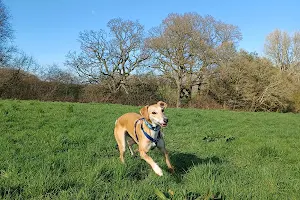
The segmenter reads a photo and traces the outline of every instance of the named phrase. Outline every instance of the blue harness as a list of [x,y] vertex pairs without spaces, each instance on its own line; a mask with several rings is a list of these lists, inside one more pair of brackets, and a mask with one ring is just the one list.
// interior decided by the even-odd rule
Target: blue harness
[[138,137],[136,131],[136,127],[137,123],[141,120],[143,120],[149,129],[155,131],[159,131],[158,134],[157,138],[155,138],[151,137],[145,130],[144,131],[143,124],[141,124],[141,129],[143,133],[149,140],[157,145],[157,143],[159,140],[161,136],[160,127],[161,126],[155,126],[157,127],[152,126],[145,118],[141,118],[137,120],[136,120],[134,128],[135,133],[137,141],[138,141]]

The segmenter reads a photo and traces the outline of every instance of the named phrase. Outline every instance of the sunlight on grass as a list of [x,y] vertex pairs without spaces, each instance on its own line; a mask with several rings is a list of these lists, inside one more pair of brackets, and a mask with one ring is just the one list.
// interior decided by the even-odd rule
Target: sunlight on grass
[[1,129],[0,152],[0,199],[7,199],[121,199],[296,199],[300,199],[298,188],[300,184],[300,160],[298,153],[300,142],[300,116],[296,114],[262,113],[256,113],[208,110],[180,109],[167,109],[166,114],[170,120],[170,124],[165,130],[166,144],[176,171],[174,175],[169,174],[162,155],[156,150],[149,153],[152,157],[162,168],[164,172],[164,177],[158,177],[145,162],[138,157],[132,158],[127,150],[125,158],[126,164],[122,165],[119,160],[113,133],[115,119],[122,114],[128,112],[139,112],[139,107],[105,104],[92,104],[27,101],[0,100],[0,125]]

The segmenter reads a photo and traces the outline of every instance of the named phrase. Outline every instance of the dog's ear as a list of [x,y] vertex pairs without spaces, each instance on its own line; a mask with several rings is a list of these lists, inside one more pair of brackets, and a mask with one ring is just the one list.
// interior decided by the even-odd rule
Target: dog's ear
[[164,101],[160,101],[156,103],[160,106],[160,107],[164,109],[165,108],[167,107],[167,103],[163,102]]
[[148,107],[150,106],[146,105],[148,106],[143,106],[145,107],[141,108],[140,113],[146,120],[150,120],[149,119]]

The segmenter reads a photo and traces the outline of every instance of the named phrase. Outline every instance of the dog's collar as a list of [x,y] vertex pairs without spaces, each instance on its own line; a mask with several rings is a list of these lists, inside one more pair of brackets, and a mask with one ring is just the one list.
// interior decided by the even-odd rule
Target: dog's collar
[[159,126],[154,126],[149,123],[145,118],[142,118],[145,123],[149,129],[155,131],[159,131],[160,130],[160,126],[158,125]]

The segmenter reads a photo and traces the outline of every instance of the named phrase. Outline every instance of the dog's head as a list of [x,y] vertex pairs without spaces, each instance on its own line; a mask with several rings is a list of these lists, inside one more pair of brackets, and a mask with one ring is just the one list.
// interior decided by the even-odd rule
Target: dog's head
[[152,122],[153,124],[163,126],[161,127],[166,127],[168,123],[168,118],[165,116],[164,111],[167,106],[166,102],[160,101],[155,104],[148,106],[148,105],[144,107],[140,110],[140,114],[147,120]]

